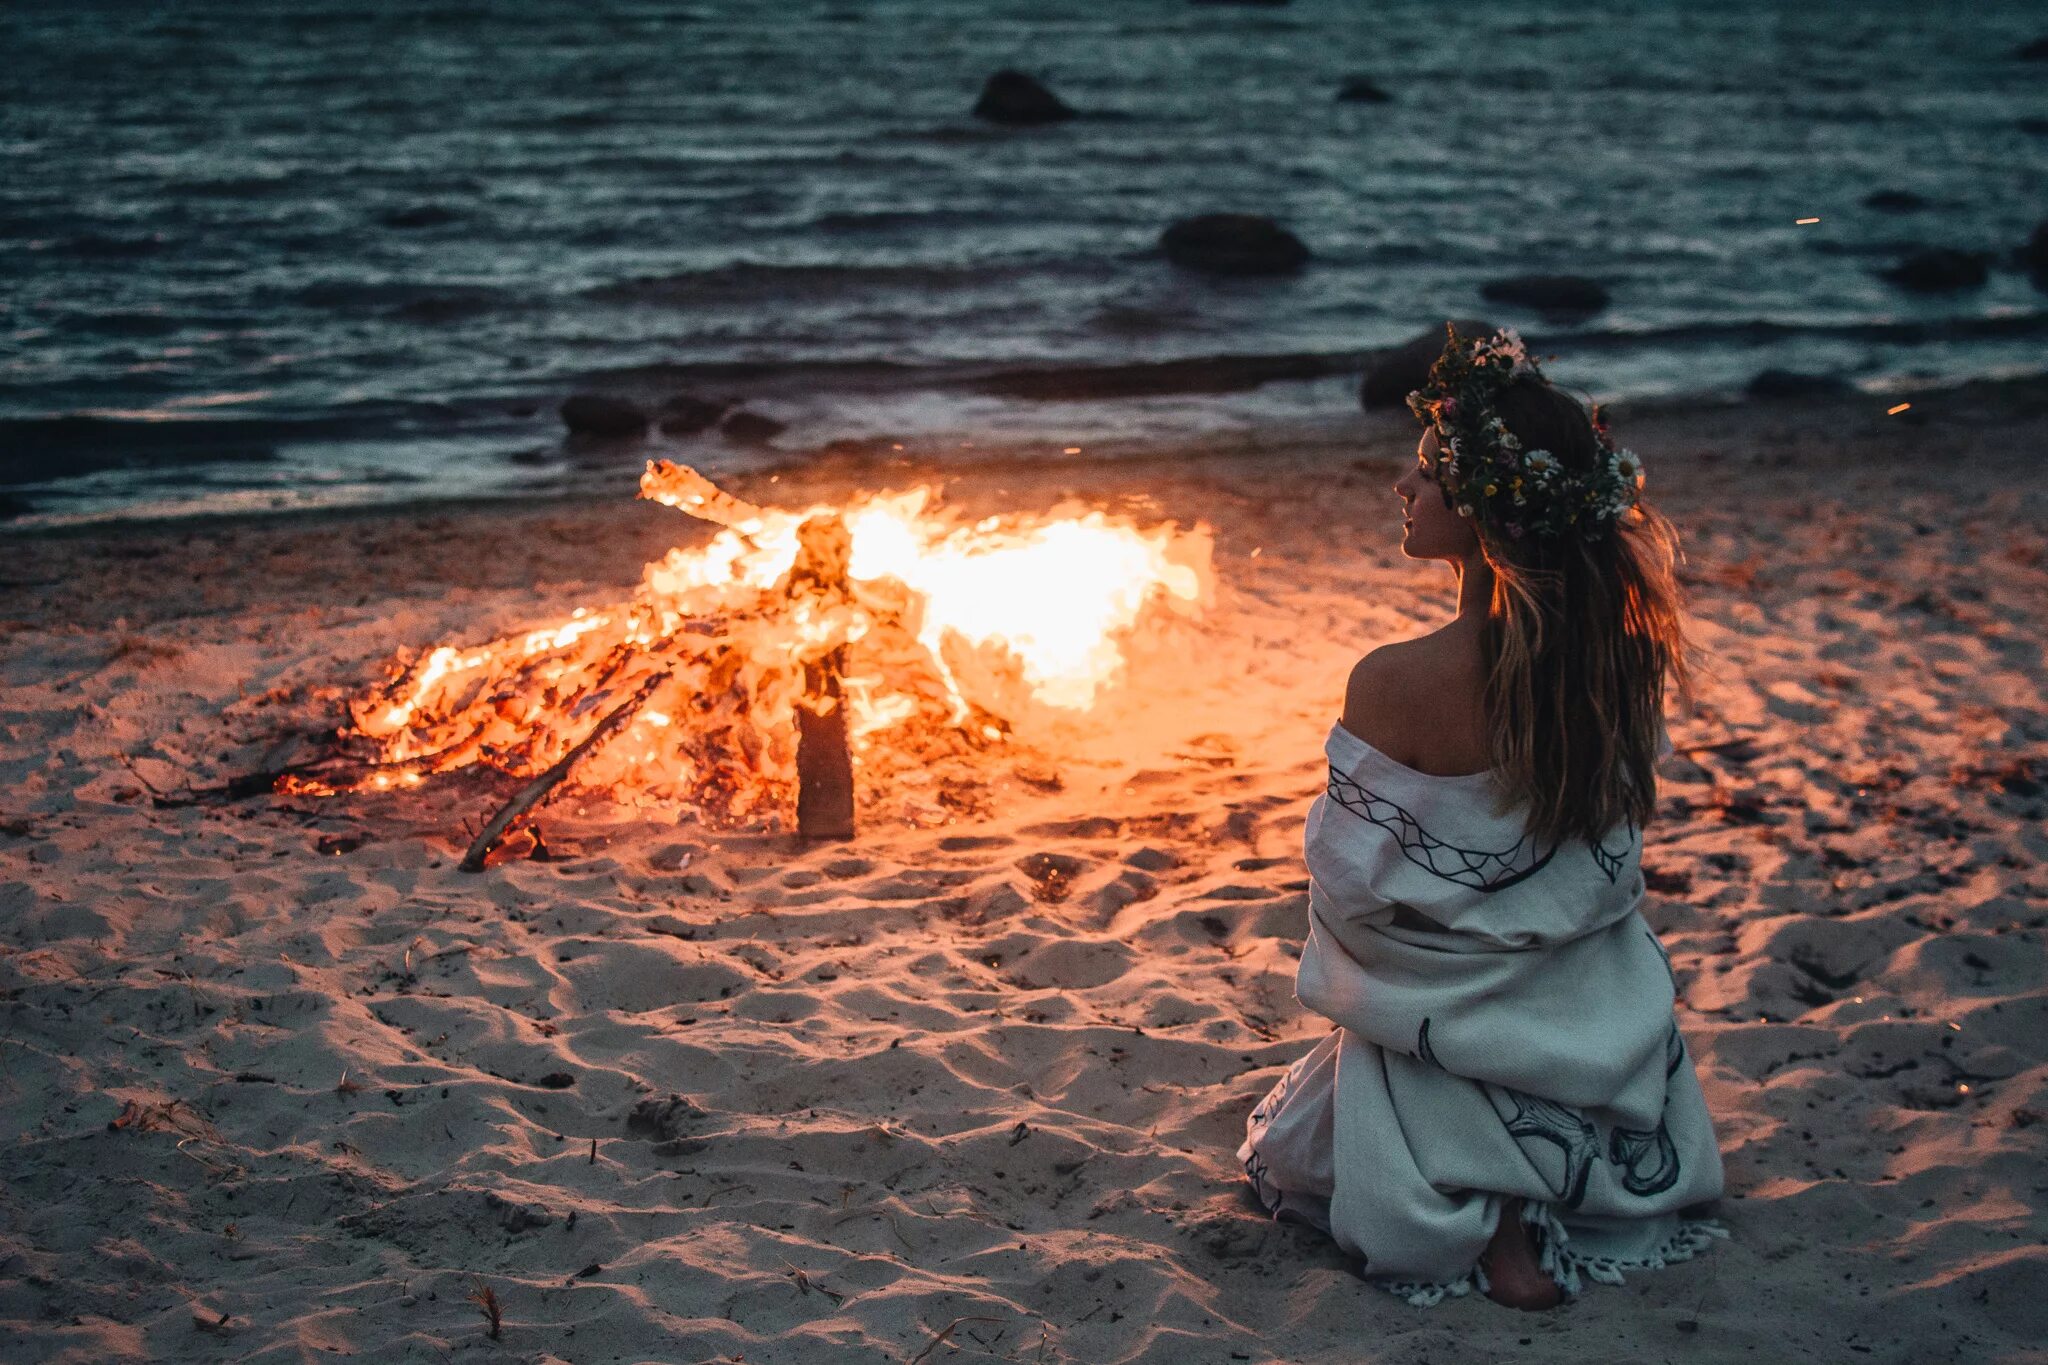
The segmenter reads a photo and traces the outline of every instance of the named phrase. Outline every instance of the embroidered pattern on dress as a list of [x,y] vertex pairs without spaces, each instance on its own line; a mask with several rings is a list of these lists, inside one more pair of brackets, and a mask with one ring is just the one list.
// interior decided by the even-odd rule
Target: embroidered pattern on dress
[[[1676,1184],[1680,1173],[1680,1162],[1666,1124],[1661,1122],[1655,1130],[1637,1130],[1617,1126],[1611,1132],[1608,1160],[1619,1169],[1622,1186],[1631,1194],[1645,1197],[1661,1193]],[[1645,1161],[1654,1156],[1654,1163],[1644,1170]]]
[[[1611,1131],[1607,1159],[1620,1170],[1621,1183],[1629,1193],[1645,1197],[1662,1193],[1678,1182],[1681,1164],[1666,1122],[1661,1119],[1655,1130],[1641,1130],[1616,1126]],[[1668,1083],[1685,1057],[1683,1039],[1674,1016],[1665,1040],[1666,1062],[1665,1076]],[[1641,1168],[1653,1159],[1646,1172]]]
[[1519,1142],[1528,1137],[1557,1147],[1563,1159],[1562,1179],[1556,1180],[1532,1157],[1532,1164],[1553,1193],[1567,1208],[1576,1208],[1582,1203],[1593,1162],[1600,1157],[1598,1129],[1576,1109],[1502,1085],[1481,1083],[1498,1115],[1501,1107],[1493,1100],[1496,1090],[1508,1096],[1514,1108],[1513,1115],[1499,1115],[1509,1135]]
[[[1343,774],[1334,764],[1330,766],[1328,793],[1332,800],[1355,815],[1392,833],[1407,859],[1440,878],[1485,892],[1506,889],[1545,867],[1557,851],[1556,846],[1523,866],[1516,865],[1535,854],[1534,838],[1526,834],[1507,850],[1495,851],[1467,849],[1432,836],[1409,811]],[[1610,852],[1602,842],[1590,845],[1591,857],[1612,884],[1635,846],[1635,827],[1628,822],[1628,834],[1619,852]]]
[[1522,881],[1546,865],[1556,853],[1555,848],[1524,863],[1535,855],[1534,840],[1526,834],[1508,849],[1495,852],[1462,848],[1431,835],[1407,810],[1356,782],[1331,765],[1328,789],[1330,798],[1349,812],[1392,833],[1407,859],[1439,878],[1486,892],[1498,891]]
[[1430,1041],[1429,1034],[1431,1018],[1426,1016],[1421,1022],[1418,1031],[1416,1045],[1416,1054],[1419,1059],[1440,1067],[1443,1065],[1438,1058]]
[[1608,852],[1603,842],[1591,844],[1590,849],[1594,861],[1611,883],[1615,881],[1623,864],[1635,845],[1635,828],[1632,821],[1627,824],[1628,834],[1619,853]]

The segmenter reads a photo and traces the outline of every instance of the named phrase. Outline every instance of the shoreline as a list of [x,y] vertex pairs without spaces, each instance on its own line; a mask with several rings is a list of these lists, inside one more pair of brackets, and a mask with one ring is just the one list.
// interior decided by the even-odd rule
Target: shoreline
[[[1062,455],[1065,440],[1049,422],[1047,435],[969,443],[972,456],[960,455],[962,433],[940,433],[904,441],[901,454],[886,450],[887,439],[830,440],[805,448],[751,448],[654,438],[581,447],[580,462],[562,476],[606,485],[589,491],[467,493],[410,500],[405,497],[245,511],[94,516],[83,520],[40,521],[38,514],[0,521],[0,538],[108,534],[125,528],[193,527],[329,518],[475,512],[491,508],[580,506],[630,496],[645,459],[668,458],[700,467],[722,482],[751,487],[768,478],[918,472],[924,477],[954,478],[978,468],[1069,468],[1086,460],[1136,469],[1155,462],[1234,457],[1261,450],[1281,452],[1353,441],[1375,450],[1414,423],[1403,410],[1361,412],[1354,401],[1318,419],[1277,417],[1187,439],[1143,436],[1089,441],[1081,458]],[[1618,400],[1606,405],[1624,445],[1637,422],[1654,428],[1659,441],[1669,441],[1665,426],[1691,415],[1728,421],[1733,434],[1768,431],[1774,425],[1809,432],[1831,421],[1874,433],[1887,422],[1910,428],[1931,419],[1977,424],[2020,416],[2048,399],[2048,373],[1903,387],[1880,395],[1854,390],[1765,398],[1724,391]],[[1903,421],[1885,416],[1885,408],[1900,401],[1914,405]],[[558,458],[578,459],[573,442],[563,441]],[[1355,371],[1332,371],[1350,381]]]

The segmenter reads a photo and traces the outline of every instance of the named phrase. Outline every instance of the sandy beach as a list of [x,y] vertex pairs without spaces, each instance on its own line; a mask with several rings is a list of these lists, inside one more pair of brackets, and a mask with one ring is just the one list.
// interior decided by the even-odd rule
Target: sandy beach
[[[1673,714],[1644,912],[1675,960],[1683,1025],[1723,1144],[1728,1242],[1540,1316],[1469,1297],[1418,1310],[1358,1279],[1328,1242],[1262,1217],[1232,1156],[1250,1106],[1325,1029],[1291,997],[1307,904],[1299,837],[1348,668],[1363,651],[1448,617],[1449,573],[1400,558],[1392,479],[1413,455],[1412,422],[1352,414],[1200,446],[1059,457],[1023,449],[965,468],[914,447],[886,459],[802,460],[734,482],[733,492],[783,506],[932,481],[973,516],[1080,503],[1216,531],[1217,602],[1058,748],[989,753],[973,773],[869,786],[852,843],[652,820],[574,795],[542,812],[551,861],[512,856],[473,876],[455,866],[497,788],[448,781],[401,793],[178,804],[177,795],[264,766],[406,646],[482,639],[622,596],[668,547],[701,533],[671,510],[613,496],[0,535],[0,1354],[12,1361],[416,1360],[853,1362],[1708,1361],[2048,1361],[2048,834],[2046,386],[2039,380],[1917,394],[1897,418],[1869,394],[1772,405],[1677,401],[1615,410],[1616,434],[1647,459],[1650,495],[1680,526],[1704,676],[1696,709]],[[471,1296],[488,1288],[503,1308],[498,1340]]]

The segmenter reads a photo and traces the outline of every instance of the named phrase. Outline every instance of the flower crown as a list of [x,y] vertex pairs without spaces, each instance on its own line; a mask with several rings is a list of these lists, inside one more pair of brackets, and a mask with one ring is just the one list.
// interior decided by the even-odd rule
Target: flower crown
[[1599,406],[1594,404],[1590,421],[1602,457],[1587,471],[1570,470],[1548,450],[1525,450],[1495,411],[1496,396],[1513,380],[1526,374],[1542,378],[1515,329],[1501,329],[1491,336],[1462,340],[1454,324],[1447,323],[1448,344],[1431,368],[1424,386],[1408,394],[1407,403],[1417,419],[1436,430],[1440,446],[1431,474],[1462,515],[1515,541],[1531,535],[1553,537],[1576,533],[1595,540],[1638,501],[1645,474],[1640,458],[1610,441]]

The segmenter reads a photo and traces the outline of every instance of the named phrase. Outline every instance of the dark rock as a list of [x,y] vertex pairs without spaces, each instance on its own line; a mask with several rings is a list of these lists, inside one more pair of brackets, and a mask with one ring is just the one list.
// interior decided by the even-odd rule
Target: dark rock
[[576,1079],[571,1073],[563,1072],[551,1072],[540,1077],[535,1083],[538,1087],[553,1089],[563,1089],[572,1088],[576,1083]]
[[1203,215],[1177,222],[1166,229],[1158,243],[1169,261],[1184,268],[1226,275],[1263,275],[1291,273],[1300,270],[1310,258],[1309,250],[1295,235],[1268,218],[1255,215],[1222,213]]
[[663,434],[674,436],[696,435],[715,425],[730,409],[730,403],[704,399],[687,393],[670,397],[663,405],[658,425]]
[[1588,278],[1569,275],[1522,275],[1485,283],[1479,292],[1488,301],[1518,305],[1550,313],[1583,314],[1598,312],[1608,305],[1609,295],[1604,286]]
[[988,78],[972,111],[974,116],[993,123],[1011,126],[1033,126],[1063,121],[1075,117],[1076,111],[1035,78],[1020,71],[1006,69],[997,72]]
[[623,439],[641,436],[647,428],[647,417],[638,407],[629,401],[597,394],[576,394],[565,400],[559,409],[562,420],[571,433],[608,439]]
[[1908,291],[1925,293],[1946,292],[1983,286],[1988,281],[1988,259],[1984,254],[1945,248],[1931,248],[1914,253],[1887,270],[1879,272],[1883,278]]
[[[1367,410],[1405,407],[1407,394],[1425,383],[1430,367],[1442,352],[1448,339],[1444,327],[1438,325],[1380,353],[1365,372],[1360,387],[1360,405]],[[1453,320],[1461,336],[1490,335],[1498,329],[1489,322],[1470,318]]]
[[1798,372],[1773,368],[1764,370],[1755,375],[1745,387],[1745,393],[1752,398],[1768,400],[1791,400],[1840,395],[1854,392],[1854,386],[1839,376]]
[[380,220],[384,226],[397,229],[413,229],[445,225],[459,220],[460,215],[441,205],[429,203],[411,206],[388,213]]
[[1389,103],[1394,97],[1370,80],[1362,77],[1351,77],[1344,82],[1336,96],[1337,102],[1354,103]]
[[2048,288],[2048,220],[2044,220],[2036,227],[2028,242],[2020,249],[2021,262],[2029,271],[2037,287]]
[[742,410],[727,416],[721,424],[722,434],[729,440],[744,444],[765,444],[787,429],[787,424],[762,415]]
[[2048,61],[2048,36],[2044,36],[2015,49],[2014,58],[2026,61]]
[[1878,211],[1890,213],[1904,213],[1920,211],[1928,207],[1930,203],[1924,197],[1909,191],[1882,189],[1867,195],[1863,201],[1865,206]]

